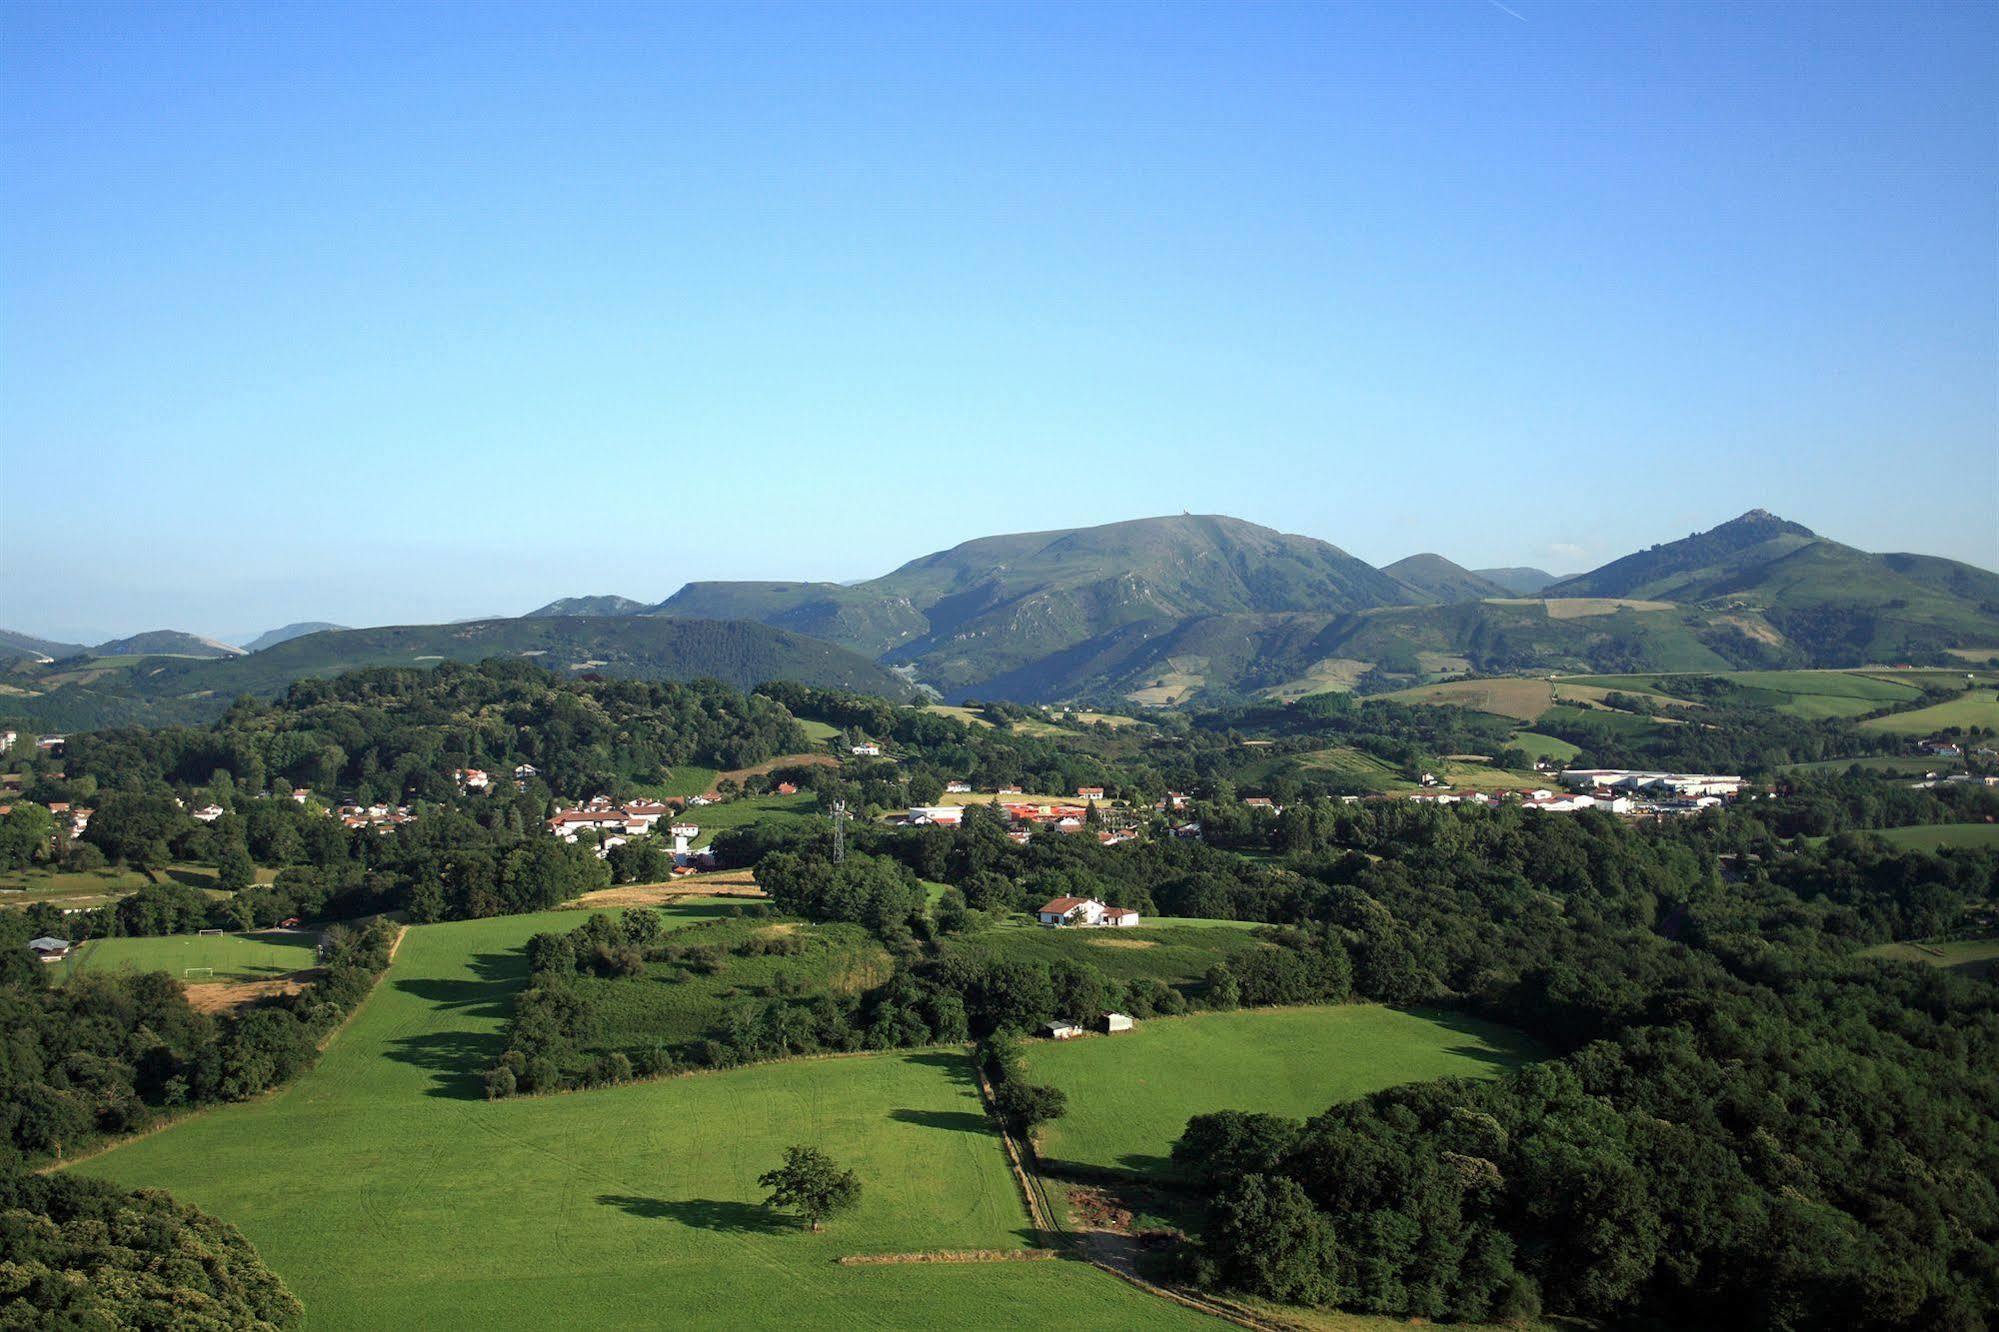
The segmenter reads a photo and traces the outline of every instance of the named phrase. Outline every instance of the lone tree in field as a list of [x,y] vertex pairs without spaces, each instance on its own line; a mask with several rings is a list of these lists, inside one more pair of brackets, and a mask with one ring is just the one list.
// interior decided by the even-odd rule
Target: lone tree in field
[[759,1176],[759,1184],[769,1190],[768,1206],[790,1208],[806,1219],[814,1232],[820,1231],[822,1220],[853,1208],[859,1201],[861,1183],[853,1172],[841,1169],[829,1158],[814,1148],[796,1145],[786,1148],[784,1165]]

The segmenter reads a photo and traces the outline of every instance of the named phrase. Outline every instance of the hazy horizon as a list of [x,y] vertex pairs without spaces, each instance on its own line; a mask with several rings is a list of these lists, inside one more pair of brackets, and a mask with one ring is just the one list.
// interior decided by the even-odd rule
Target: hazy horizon
[[519,613],[564,595],[664,598],[688,580],[751,578],[855,581],[978,536],[1214,511],[1329,541],[1375,565],[1432,550],[1470,568],[1527,565],[1571,573],[1764,507],[1850,545],[1999,565],[1999,215],[1992,6],[1447,3],[1430,5],[1070,7],[424,7],[15,6],[0,14],[1,160],[15,189],[0,223],[0,626],[76,642],[163,628],[241,637],[301,619],[373,626]]

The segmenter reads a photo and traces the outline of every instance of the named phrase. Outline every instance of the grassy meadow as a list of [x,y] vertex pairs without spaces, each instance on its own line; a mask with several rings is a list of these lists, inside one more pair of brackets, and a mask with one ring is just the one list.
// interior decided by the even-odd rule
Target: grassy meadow
[[[112,937],[88,941],[52,970],[57,980],[81,973],[121,970],[164,971],[178,979],[229,981],[264,979],[308,969],[317,964],[318,934],[310,932],[268,931],[215,935],[179,935],[148,937]],[[210,968],[213,975],[187,977],[184,973],[190,968]]]
[[1989,688],[1967,690],[1957,698],[1927,707],[1871,719],[1860,723],[1863,729],[1908,736],[1925,736],[1948,727],[1999,729],[1999,692]]
[[1961,971],[1974,976],[1987,976],[1999,974],[1999,939],[1949,941],[1941,943],[1889,943],[1866,950],[1865,955],[1895,960],[1916,962],[1935,967]]
[[1025,921],[1004,924],[953,940],[946,945],[949,951],[1054,963],[1065,960],[1085,963],[1108,977],[1119,980],[1154,979],[1193,994],[1209,968],[1237,954],[1269,946],[1250,938],[1252,923],[1228,921],[1183,922],[1169,918],[1153,918],[1160,923],[1120,929],[1048,928]]
[[1033,1077],[1061,1088],[1068,1096],[1068,1113],[1042,1130],[1040,1152],[1044,1159],[1098,1168],[1170,1175],[1170,1149],[1192,1115],[1228,1107],[1303,1118],[1388,1086],[1449,1076],[1489,1077],[1539,1056],[1533,1044],[1508,1029],[1451,1014],[1415,1012],[1358,1004],[1200,1014],[1139,1022],[1131,1033],[1030,1044],[1026,1058]]
[[817,795],[807,791],[788,796],[770,795],[740,798],[698,808],[691,808],[675,818],[675,822],[692,822],[702,830],[692,843],[696,848],[704,847],[722,830],[764,821],[802,823],[818,815]]
[[[960,1051],[903,1052],[797,1061],[570,1094],[485,1102],[478,1073],[497,1054],[512,995],[525,979],[521,944],[534,932],[576,924],[574,912],[412,927],[388,975],[305,1078],[271,1097],[201,1113],[72,1167],[129,1186],[160,1187],[239,1226],[306,1305],[308,1329],[451,1327],[830,1326],[881,1328],[993,1325],[1147,1328],[1191,1325],[1197,1317],[1081,1263],[836,1265],[839,1255],[1024,1246],[1029,1223]],[[755,1179],[793,1142],[816,1144],[862,1177],[861,1207],[815,1236],[764,1208]]]
[[[34,867],[0,872],[0,906],[24,906],[34,902],[49,901],[65,906],[91,906],[119,899],[157,881],[147,873],[121,866],[108,866],[102,869],[73,872]],[[174,882],[216,893],[217,872],[213,866],[181,863],[162,867],[157,882]],[[255,883],[266,884],[275,880],[276,869],[258,867],[254,873]]]
[[1875,834],[1899,848],[1932,852],[1947,848],[1999,848],[1999,824],[1977,823],[1950,823],[1911,826],[1878,830]]

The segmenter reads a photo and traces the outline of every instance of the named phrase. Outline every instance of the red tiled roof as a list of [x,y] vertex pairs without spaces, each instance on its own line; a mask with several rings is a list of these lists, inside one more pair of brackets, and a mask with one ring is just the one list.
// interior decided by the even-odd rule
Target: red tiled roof
[[1060,914],[1065,915],[1083,905],[1087,899],[1082,899],[1066,896],[1062,896],[1051,900],[1041,908],[1038,914]]

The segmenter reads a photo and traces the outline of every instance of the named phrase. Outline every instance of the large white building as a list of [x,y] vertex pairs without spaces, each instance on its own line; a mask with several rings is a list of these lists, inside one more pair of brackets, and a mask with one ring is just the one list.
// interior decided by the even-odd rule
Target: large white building
[[1585,791],[1612,790],[1638,795],[1689,798],[1709,796],[1727,799],[1739,795],[1744,780],[1737,775],[1694,774],[1610,769],[1564,769],[1560,776],[1562,783],[1573,790]]

